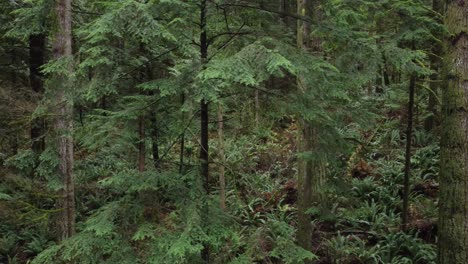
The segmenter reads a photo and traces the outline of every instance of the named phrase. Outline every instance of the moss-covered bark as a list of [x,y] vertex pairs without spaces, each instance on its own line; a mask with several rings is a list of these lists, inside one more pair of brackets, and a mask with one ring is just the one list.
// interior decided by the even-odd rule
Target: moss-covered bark
[[443,119],[442,126],[440,184],[439,249],[438,263],[443,264],[457,264],[468,263],[468,34],[468,4],[464,1],[449,1],[447,8],[447,18],[446,22],[451,35],[447,60],[447,84],[443,92]]

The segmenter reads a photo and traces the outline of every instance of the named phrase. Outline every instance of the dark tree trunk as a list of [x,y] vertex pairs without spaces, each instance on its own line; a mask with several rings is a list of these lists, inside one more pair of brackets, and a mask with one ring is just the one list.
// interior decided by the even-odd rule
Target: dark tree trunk
[[402,225],[402,229],[406,230],[408,223],[408,210],[410,187],[411,160],[411,148],[413,125],[414,103],[415,86],[416,78],[413,74],[410,79],[409,91],[408,114],[406,136],[405,166],[404,171],[404,180],[403,187],[404,185],[403,198],[403,204]]
[[140,115],[138,119],[138,126],[139,140],[138,147],[139,145],[138,160],[138,169],[141,173],[145,171],[145,159],[146,153],[145,136],[144,115]]
[[[205,193],[209,194],[209,148],[209,135],[208,131],[209,119],[209,113],[208,102],[203,98],[200,103],[200,123],[201,127],[200,134],[200,153],[199,157],[201,164],[200,171],[203,178]],[[202,65],[206,64],[208,57],[208,45],[209,45],[207,37],[207,0],[200,0],[200,31],[201,29],[200,38],[200,58]],[[210,263],[210,248],[208,244],[205,244],[201,253],[202,258],[205,263]],[[208,206],[206,203],[203,208],[205,208],[203,213],[204,217],[208,217]],[[204,223],[206,220],[204,218]]]
[[[209,119],[209,115],[208,102],[204,99],[202,99],[200,104],[201,124],[201,130],[200,134],[201,138],[200,154],[201,168],[201,174],[204,179],[204,186],[206,193],[209,193],[209,163],[208,159],[209,155],[208,142],[209,138],[208,131]],[[206,63],[208,56],[208,45],[206,27],[206,12],[207,14],[206,5],[206,0],[202,0],[200,7],[201,8],[200,23],[201,32],[200,37],[200,55],[201,61],[204,65]]]
[[[181,135],[180,141],[180,145],[179,162],[179,172],[180,174],[184,174],[184,168],[185,142],[185,131],[183,131]],[[185,95],[186,94],[182,93],[181,98],[181,105],[183,106],[185,102]]]
[[[31,87],[34,94],[34,98],[37,103],[39,101],[43,93],[43,75],[40,70],[40,67],[44,64],[45,40],[46,39],[44,34],[37,34],[29,36],[29,67],[30,73],[29,78]],[[31,128],[30,132],[31,140],[31,147],[35,154],[41,154],[45,147],[44,131],[45,129],[45,122],[44,118],[35,118],[31,120]]]
[[156,109],[155,109],[151,111],[150,115],[151,127],[152,125],[151,132],[152,152],[153,157],[153,161],[155,169],[158,170],[159,168],[159,158],[160,160],[159,153],[158,140],[159,136],[158,129],[157,112]]
[[[443,51],[443,47],[442,43],[435,41],[432,48],[432,54],[430,54],[430,60],[431,68],[434,72],[431,76],[430,89],[428,99],[427,111],[431,114],[429,115],[424,122],[424,127],[426,131],[430,131],[434,128],[435,124],[435,119],[437,115],[437,101],[436,97],[441,81],[440,82],[441,77],[440,73],[442,62],[441,58]],[[433,10],[438,13],[443,14],[443,0],[433,0]],[[437,21],[442,22],[438,17],[436,17]]]

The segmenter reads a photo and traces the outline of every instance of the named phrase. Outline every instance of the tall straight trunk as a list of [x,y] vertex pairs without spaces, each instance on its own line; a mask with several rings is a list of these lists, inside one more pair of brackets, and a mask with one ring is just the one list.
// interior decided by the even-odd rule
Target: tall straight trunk
[[[443,51],[443,47],[442,43],[438,42],[434,42],[434,43],[430,57],[430,61],[431,69],[435,72],[431,75],[430,90],[428,100],[427,110],[430,114],[424,122],[424,127],[426,131],[430,131],[434,128],[435,124],[435,118],[437,115],[437,102],[436,95],[439,89],[441,76],[440,77],[440,73],[442,62],[441,58]],[[442,14],[444,9],[443,0],[433,0],[432,4],[433,6],[433,10],[438,14]],[[442,22],[437,17],[436,20]]]
[[[297,239],[300,246],[307,250],[311,250],[312,246],[312,234],[311,217],[305,212],[316,203],[320,203],[321,197],[320,192],[324,184],[325,167],[321,157],[312,153],[319,148],[319,132],[317,128],[313,127],[309,121],[304,119],[299,121],[300,135],[298,149],[300,153],[305,154],[298,161],[298,222]],[[310,30],[310,22],[299,20],[297,32],[297,43],[299,48],[316,52],[320,52],[320,39],[310,39],[311,28]],[[308,2],[311,0],[297,0],[298,15],[310,17],[310,11],[316,3]],[[307,93],[308,88],[304,82],[304,77],[298,76],[298,86],[302,93]]]
[[[158,170],[160,166],[158,165],[160,164],[159,147],[158,143],[159,139],[159,130],[158,115],[157,117],[158,111],[158,106],[156,105],[151,108],[150,114],[151,130],[151,144],[153,160],[153,165],[156,170]],[[154,79],[153,70],[151,64],[147,67],[147,75],[148,81],[150,81]],[[154,97],[160,93],[151,91],[149,94],[151,96],[155,99]],[[158,78],[163,76],[158,74]]]
[[260,107],[259,96],[259,92],[257,88],[255,91],[255,125],[257,129],[259,126],[259,118],[260,120],[259,115]]
[[[64,239],[71,237],[75,232],[75,204],[74,189],[73,166],[74,159],[73,154],[73,140],[72,136],[73,128],[73,100],[69,96],[71,81],[68,76],[61,74],[57,78],[57,83],[65,84],[66,87],[58,88],[56,92],[56,106],[57,114],[55,126],[58,134],[59,162],[59,172],[63,182],[61,207],[60,232],[61,238]],[[58,0],[55,7],[57,22],[57,29],[53,39],[52,49],[54,58],[59,59],[72,60],[72,40],[71,29],[72,25],[71,8],[71,0]],[[72,70],[72,65],[70,60],[69,62],[70,66],[68,70]]]
[[[201,129],[200,135],[201,139],[200,154],[199,156],[201,164],[201,174],[204,179],[204,184],[205,192],[209,194],[209,163],[208,159],[209,155],[208,134],[209,116],[208,102],[203,98],[200,103],[200,115],[201,113],[200,121]],[[201,63],[204,64],[206,63],[208,56],[208,44],[206,28],[207,24],[207,0],[201,0],[200,7],[200,27],[201,31],[200,36],[200,55]]]
[[[199,158],[201,163],[200,168],[200,172],[203,179],[204,190],[207,195],[210,191],[209,182],[209,132],[208,128],[209,122],[209,109],[208,102],[203,98],[200,103],[200,123],[201,127],[200,132],[200,151]],[[204,68],[208,58],[208,47],[209,45],[207,37],[207,0],[200,0],[200,35],[199,39],[200,43],[200,60]],[[208,243],[204,243],[201,255],[204,263],[210,263],[210,247]],[[207,221],[207,217],[209,216],[208,205],[206,202],[203,207],[203,226]]]
[[447,65],[447,85],[443,90],[443,105],[442,110],[443,116],[441,138],[440,163],[440,175],[439,220],[438,229],[439,233],[438,250],[438,264],[449,264],[468,263],[468,157],[468,2],[454,0],[447,3],[446,24],[451,36],[449,46],[447,62],[451,65]]
[[[180,143],[179,162],[179,173],[182,174],[184,173],[184,164],[185,146],[185,131],[183,131],[180,138]],[[181,105],[183,106],[185,102],[185,93],[182,93],[181,96]]]
[[140,115],[138,119],[138,128],[139,140],[138,147],[139,145],[138,158],[138,169],[141,173],[145,171],[145,161],[146,153],[145,134],[145,129],[144,122],[145,120],[144,115]]
[[413,125],[414,103],[415,86],[416,78],[414,74],[410,77],[409,91],[408,114],[407,122],[406,139],[405,163],[404,174],[404,180],[403,187],[404,185],[403,198],[403,203],[402,226],[405,231],[408,225],[408,210],[410,187],[411,160],[411,148]]
[[218,119],[217,121],[218,125],[218,139],[219,141],[218,152],[220,164],[219,165],[219,175],[220,195],[220,205],[222,209],[226,209],[226,192],[225,188],[226,184],[225,179],[225,162],[224,137],[224,126],[223,109],[221,104],[218,104],[218,111],[217,115]]
[[[37,34],[29,36],[29,67],[30,73],[29,78],[31,87],[35,98],[38,102],[44,91],[43,84],[43,75],[40,70],[40,67],[44,64],[45,42],[46,38],[44,34]],[[31,128],[30,132],[31,140],[31,147],[34,153],[41,154],[45,147],[44,131],[45,127],[45,122],[44,118],[34,118],[31,122]]]
[[152,110],[150,114],[151,114],[150,119],[152,128],[151,131],[152,152],[153,158],[153,163],[156,170],[160,169],[159,168],[159,159],[160,159],[159,155],[158,138],[159,138],[158,127],[157,113],[156,110]]

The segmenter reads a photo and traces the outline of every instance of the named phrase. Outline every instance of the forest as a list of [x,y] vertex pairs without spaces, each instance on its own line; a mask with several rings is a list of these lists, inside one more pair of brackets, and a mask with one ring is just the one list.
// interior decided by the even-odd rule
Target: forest
[[0,0],[0,263],[11,264],[106,264],[162,263],[261,264],[379,264],[468,264],[468,1],[462,0]]

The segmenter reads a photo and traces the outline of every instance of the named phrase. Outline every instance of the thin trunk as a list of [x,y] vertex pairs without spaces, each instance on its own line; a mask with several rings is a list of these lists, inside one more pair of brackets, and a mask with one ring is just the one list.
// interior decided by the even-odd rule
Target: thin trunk
[[138,169],[141,173],[145,171],[145,159],[146,153],[145,136],[144,115],[140,115],[138,119],[139,146],[138,159]]
[[153,161],[155,169],[158,170],[159,168],[159,159],[160,159],[159,155],[158,138],[159,138],[158,127],[157,115],[156,111],[152,110],[150,114],[151,114],[150,119],[152,126],[151,137],[152,147]]
[[[201,127],[200,132],[200,144],[201,142],[199,158],[201,163],[200,170],[204,185],[204,190],[207,195],[210,191],[209,186],[209,137],[208,129],[209,121],[209,113],[208,102],[203,98],[200,103],[200,123]],[[207,37],[207,0],[201,0],[200,3],[200,51],[200,59],[204,68],[208,58],[208,47],[209,45]],[[204,243],[201,255],[202,258],[205,263],[210,263],[210,244]],[[202,220],[204,225],[209,215],[208,204],[204,204],[203,209],[203,213],[204,219]]]
[[383,74],[384,80],[384,84],[387,88],[390,84],[390,80],[388,70],[388,65],[387,60],[385,56],[383,56]]
[[[201,123],[201,130],[200,135],[201,139],[200,154],[201,170],[201,174],[204,180],[204,184],[205,192],[209,194],[209,163],[208,159],[209,155],[208,142],[208,129],[209,121],[208,102],[203,98],[200,103]],[[200,27],[201,31],[200,36],[200,58],[202,63],[205,64],[208,57],[208,44],[206,28],[206,22],[207,14],[206,0],[202,0],[200,7],[201,11],[200,18]]]
[[[321,199],[320,193],[324,183],[325,167],[322,158],[312,152],[317,151],[319,144],[318,136],[319,132],[317,128],[314,128],[310,122],[306,120],[299,121],[301,131],[298,149],[300,153],[305,154],[298,160],[298,222],[297,239],[300,246],[307,250],[312,250],[312,235],[311,216],[305,212],[315,204],[319,204]],[[306,21],[298,21],[297,38],[297,47],[314,52],[320,52],[321,39],[316,38],[310,39],[311,32],[310,23]],[[302,16],[310,16],[310,10],[316,10],[316,2],[312,3],[307,0],[297,0],[298,14]],[[304,82],[304,77],[298,76],[298,85],[300,92],[307,93],[308,88]]]
[[[43,75],[40,70],[40,68],[44,63],[45,41],[45,34],[37,34],[29,36],[29,67],[30,73],[29,78],[31,87],[34,94],[35,101],[39,101],[44,89],[43,86]],[[35,118],[31,120],[31,128],[30,132],[31,138],[31,147],[34,153],[39,154],[43,152],[45,148],[44,131],[45,126],[45,122],[44,118]]]
[[414,74],[410,77],[409,91],[408,114],[406,136],[405,166],[404,171],[404,180],[403,187],[404,185],[403,199],[403,203],[402,226],[403,230],[406,230],[408,225],[408,210],[410,187],[411,160],[411,148],[413,125],[414,103],[415,86],[416,78]]
[[15,44],[13,41],[11,44],[12,47],[11,52],[11,62],[12,68],[11,75],[11,79],[13,86],[18,86],[17,81],[17,70],[15,69],[16,65],[17,56],[16,51]]
[[257,88],[255,91],[255,125],[257,129],[259,126],[259,113],[260,109],[259,96],[259,92]]
[[[440,73],[442,61],[441,58],[443,52],[443,48],[442,43],[435,41],[431,51],[430,58],[431,69],[435,72],[431,75],[430,90],[428,100],[427,110],[430,114],[426,119],[424,123],[424,127],[426,131],[430,131],[434,128],[435,124],[435,118],[437,115],[437,102],[436,95],[439,89],[440,83],[439,79],[441,78]],[[433,0],[433,10],[438,13],[443,14],[443,4],[442,0]],[[436,17],[437,21],[442,22],[441,20]]]
[[[184,174],[184,165],[185,139],[185,131],[183,131],[180,140],[180,145],[179,164],[179,172],[180,174]],[[183,106],[185,102],[185,93],[182,93],[181,98],[181,105]]]
[[447,28],[452,36],[448,43],[449,50],[447,60],[451,64],[447,66],[447,86],[443,89],[443,121],[441,125],[440,174],[439,220],[438,229],[438,264],[468,263],[468,164],[468,34],[468,3],[464,1],[448,1],[446,21]]
[[226,208],[226,203],[225,184],[226,186],[225,177],[225,162],[224,139],[224,128],[223,109],[221,104],[218,104],[218,114],[217,112],[218,121],[217,119],[218,124],[218,128],[219,150],[219,158],[220,162],[219,167],[219,174],[220,194],[220,205],[223,210]]
[[[159,145],[158,143],[159,139],[159,132],[158,115],[157,117],[158,111],[158,107],[156,104],[155,106],[151,108],[150,114],[151,130],[151,141],[153,161],[154,168],[157,170],[160,168]],[[151,64],[147,67],[147,77],[148,81],[150,81],[154,79],[153,70]],[[156,95],[159,95],[159,92],[154,92],[152,91],[148,94],[155,99]],[[158,74],[157,77],[163,77]]]
[[[65,239],[71,237],[75,232],[75,203],[74,190],[73,167],[73,140],[72,136],[73,128],[73,102],[67,91],[71,89],[71,81],[68,76],[61,75],[57,76],[66,87],[59,88],[56,92],[56,105],[57,109],[56,126],[56,130],[59,135],[58,139],[59,157],[59,170],[63,183],[61,207],[62,207],[60,223],[61,230],[60,231],[61,239]],[[71,10],[71,0],[58,0],[56,6],[56,14],[58,23],[52,46],[53,54],[55,59],[61,59],[72,60],[72,40],[71,29],[72,25]],[[71,60],[69,69],[72,70]]]

